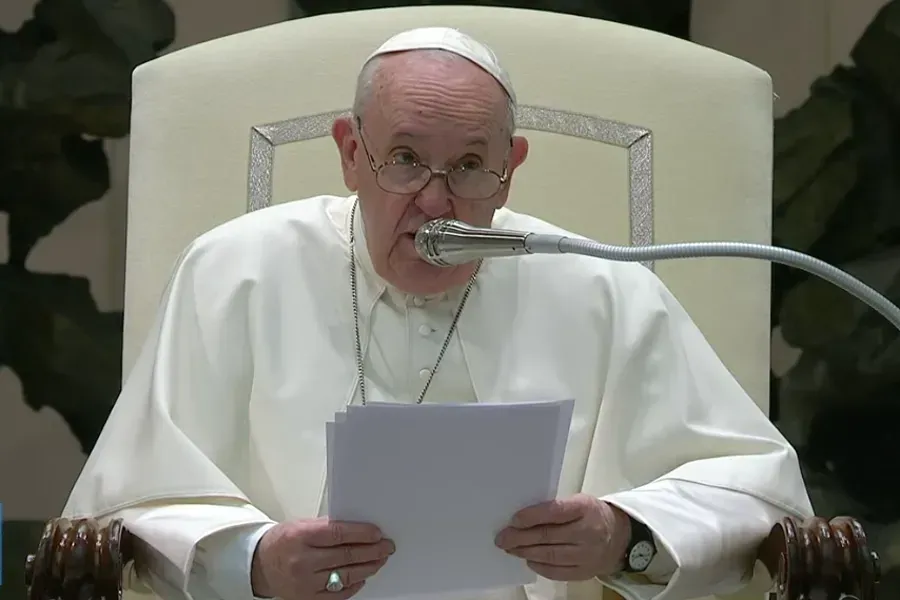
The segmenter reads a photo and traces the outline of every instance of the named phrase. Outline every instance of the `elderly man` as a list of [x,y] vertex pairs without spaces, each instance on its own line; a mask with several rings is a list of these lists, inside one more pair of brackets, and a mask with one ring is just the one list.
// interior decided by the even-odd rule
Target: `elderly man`
[[515,135],[516,99],[508,77],[489,48],[453,29],[429,28],[400,33],[377,50],[361,69],[352,116],[336,120],[332,131],[349,197],[321,196],[258,211],[226,223],[199,238],[183,253],[168,287],[156,324],[65,510],[67,516],[121,517],[144,544],[137,578],[160,595],[227,600],[272,597],[294,600],[353,597],[399,548],[375,524],[332,522],[325,518],[325,421],[352,402],[511,402],[574,397],[576,402],[558,500],[520,510],[502,531],[485,531],[501,551],[522,559],[539,577],[536,584],[463,596],[505,600],[541,600],[591,595],[604,583],[630,597],[680,599],[733,591],[748,579],[757,546],[779,518],[811,514],[795,453],[722,365],[680,305],[653,274],[644,267],[576,257],[484,260],[453,268],[434,267],[419,258],[413,233],[431,219],[451,217],[482,226],[560,233],[554,226],[504,208],[514,174],[529,154],[527,140]]

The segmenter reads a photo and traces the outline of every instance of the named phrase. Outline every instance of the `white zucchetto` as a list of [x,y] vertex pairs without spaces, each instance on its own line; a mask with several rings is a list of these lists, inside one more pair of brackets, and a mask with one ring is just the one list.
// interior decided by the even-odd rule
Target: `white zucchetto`
[[504,89],[512,101],[516,103],[516,97],[510,77],[500,63],[494,52],[486,45],[466,34],[455,29],[444,27],[426,27],[407,30],[395,35],[386,41],[366,59],[364,66],[374,58],[381,55],[405,51],[435,49],[447,51],[458,55],[477,65],[493,77]]

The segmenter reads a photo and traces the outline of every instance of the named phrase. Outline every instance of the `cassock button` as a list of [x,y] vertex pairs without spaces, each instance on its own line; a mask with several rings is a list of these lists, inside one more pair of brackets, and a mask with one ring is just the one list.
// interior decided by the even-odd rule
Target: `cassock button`
[[422,324],[419,328],[418,330],[421,336],[427,336],[432,333],[432,329],[427,325]]
[[427,380],[431,373],[432,372],[428,369],[423,369],[419,371],[419,375],[422,380]]

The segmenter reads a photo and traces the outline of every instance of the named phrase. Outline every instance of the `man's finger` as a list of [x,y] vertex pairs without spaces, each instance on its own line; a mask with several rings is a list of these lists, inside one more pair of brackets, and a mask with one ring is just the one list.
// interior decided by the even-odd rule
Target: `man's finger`
[[346,587],[340,592],[331,592],[325,589],[324,588],[316,593],[314,597],[321,600],[348,600],[356,594],[362,589],[366,582],[364,581]]
[[395,552],[394,544],[389,540],[382,540],[373,544],[347,544],[339,546],[317,549],[317,554],[312,562],[313,568],[317,570],[333,570],[343,566],[375,562],[385,559]]
[[363,583],[378,572],[384,565],[387,560],[380,560],[366,563],[352,565],[335,569],[326,570],[318,573],[311,579],[318,590],[326,590],[326,586],[331,572],[337,572],[345,588],[357,585]]
[[585,506],[581,503],[562,500],[554,500],[522,509],[515,514],[511,521],[511,526],[520,529],[524,529],[547,524],[565,524],[576,520],[584,516]]
[[349,544],[373,544],[383,539],[383,535],[379,528],[373,525],[364,523],[333,521],[324,521],[321,527],[315,529],[308,538],[307,542],[310,546],[323,548]]
[[555,544],[574,544],[581,541],[579,536],[581,529],[576,522],[559,525],[540,525],[526,529],[520,529],[513,527],[508,527],[502,530],[495,541],[498,547],[505,550],[538,545]]
[[506,551],[510,554],[524,559],[529,562],[532,562],[547,566],[568,567],[575,567],[581,565],[584,561],[582,555],[584,551],[583,547],[570,544],[550,544],[516,548]]

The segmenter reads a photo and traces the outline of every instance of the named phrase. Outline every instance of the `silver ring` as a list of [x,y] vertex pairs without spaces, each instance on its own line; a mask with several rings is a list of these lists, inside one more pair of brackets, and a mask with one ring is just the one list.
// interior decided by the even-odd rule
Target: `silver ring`
[[340,592],[344,589],[344,584],[341,578],[339,573],[336,571],[332,571],[329,575],[325,589],[329,592],[335,593]]

